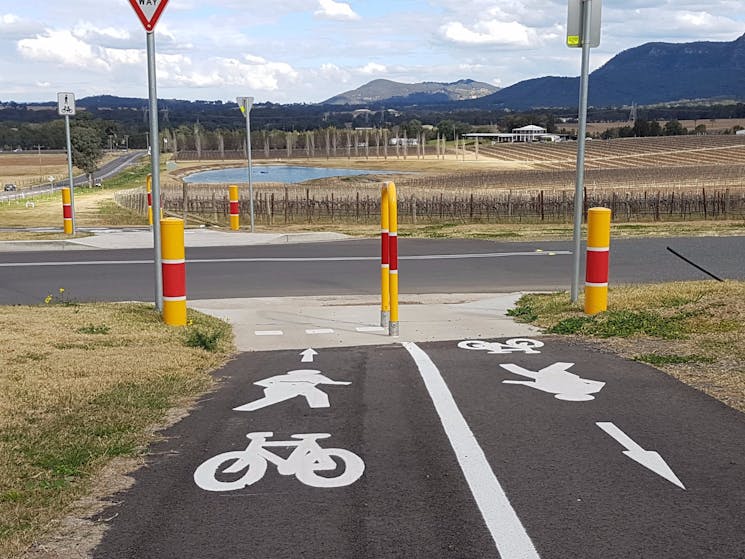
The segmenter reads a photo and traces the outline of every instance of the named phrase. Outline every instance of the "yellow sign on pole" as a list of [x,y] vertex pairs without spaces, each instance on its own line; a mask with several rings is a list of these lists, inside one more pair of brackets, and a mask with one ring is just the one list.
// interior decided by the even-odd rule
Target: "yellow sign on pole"
[[[568,9],[567,38],[566,43],[568,47],[575,48],[581,48],[583,41],[586,40],[590,49],[599,46],[600,40],[601,18],[601,0],[569,0]],[[589,29],[583,31],[584,9],[591,9]]]

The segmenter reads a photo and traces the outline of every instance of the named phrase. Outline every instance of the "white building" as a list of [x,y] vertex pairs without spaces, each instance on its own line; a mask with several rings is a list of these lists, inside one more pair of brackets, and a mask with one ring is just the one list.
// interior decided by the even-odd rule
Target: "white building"
[[519,142],[547,142],[562,141],[561,135],[547,133],[547,129],[534,125],[528,125],[523,127],[513,129],[511,133],[475,133],[463,134],[467,138],[482,138],[489,139],[494,143]]
[[389,139],[389,145],[394,146],[398,145],[401,146],[416,147],[418,144],[418,140],[415,138],[394,138]]
[[523,127],[512,129],[513,141],[520,142],[528,142],[539,141],[541,136],[547,135],[547,129],[536,125],[528,125]]

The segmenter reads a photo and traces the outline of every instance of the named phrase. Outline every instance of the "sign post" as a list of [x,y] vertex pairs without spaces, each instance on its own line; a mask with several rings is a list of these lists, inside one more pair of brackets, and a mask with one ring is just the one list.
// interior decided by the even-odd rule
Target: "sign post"
[[574,218],[573,239],[574,243],[573,268],[571,287],[571,302],[578,301],[581,252],[581,227],[583,215],[584,197],[584,170],[587,117],[590,47],[598,47],[600,40],[601,0],[569,0],[567,35],[567,45],[571,48],[582,48],[582,57],[580,86],[578,143],[576,173],[576,184],[574,200]]
[[58,114],[65,117],[66,146],[67,152],[69,181],[72,234],[76,234],[75,206],[74,203],[74,184],[72,158],[71,139],[71,135],[69,117],[76,115],[75,99],[74,94],[69,92],[58,93]]
[[150,144],[152,187],[153,234],[154,248],[155,278],[155,301],[156,307],[159,312],[163,310],[163,286],[160,218],[161,214],[160,201],[160,147],[158,125],[158,114],[155,55],[154,27],[167,4],[168,0],[129,0],[132,6],[145,29],[147,42],[147,66],[149,93],[149,106],[150,128],[149,136],[152,140]]
[[252,182],[252,166],[251,143],[250,112],[253,105],[254,99],[253,97],[237,97],[237,102],[246,120],[247,143],[248,181],[249,188],[250,224],[250,231],[254,233],[254,204]]

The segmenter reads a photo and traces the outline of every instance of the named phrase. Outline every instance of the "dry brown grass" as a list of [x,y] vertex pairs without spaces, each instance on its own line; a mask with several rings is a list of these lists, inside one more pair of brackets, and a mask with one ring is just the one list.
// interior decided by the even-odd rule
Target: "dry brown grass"
[[[6,202],[0,202],[0,227],[30,227],[57,226],[62,230],[63,223],[61,193],[53,193],[34,197],[32,201],[33,205],[27,205],[28,200],[14,200]],[[121,225],[144,225],[145,219],[130,212],[115,212],[123,214],[112,219],[113,203],[113,191],[90,190],[77,188],[75,194],[75,204],[76,226],[81,227],[91,227]],[[122,222],[122,216],[130,217]]]
[[[505,224],[469,224],[457,223],[411,224],[399,224],[399,238],[468,238],[524,241],[557,240],[571,239],[573,234],[573,224],[541,224],[537,223]],[[611,239],[640,237],[645,238],[653,237],[704,236],[733,236],[745,234],[745,224],[741,221],[698,221],[694,222],[667,222],[611,225]],[[374,237],[380,235],[380,226],[376,224],[317,223],[309,224],[280,225],[272,227],[260,224],[255,227],[257,232],[312,232],[321,230],[362,237]]]
[[[58,180],[68,176],[67,157],[65,153],[44,153],[40,155],[34,152],[16,153],[10,153],[2,152],[0,156],[0,184],[12,183],[17,185],[22,190],[27,187],[49,181],[46,177],[53,176]],[[106,154],[102,160],[103,164],[113,159],[113,155]],[[73,171],[76,176],[83,172],[74,167]]]
[[521,316],[535,315],[534,324],[562,333],[575,330],[584,340],[626,357],[650,363],[678,379],[718,399],[736,409],[745,412],[745,324],[742,319],[745,314],[745,281],[706,281],[612,287],[609,292],[608,311],[592,319],[584,316],[580,307],[570,303],[568,294],[528,295],[519,302]]
[[[163,419],[168,409],[184,402],[207,389],[212,383],[209,371],[224,362],[232,349],[228,326],[213,318],[191,312],[192,326],[180,329],[163,325],[153,307],[140,304],[64,304],[64,293],[53,293],[48,305],[0,307],[4,349],[0,357],[0,557],[7,557],[19,552],[42,532],[49,521],[61,514],[74,499],[87,491],[92,476],[114,457],[137,456],[152,438],[147,429]],[[184,345],[187,336],[197,331],[222,333],[216,352]]]

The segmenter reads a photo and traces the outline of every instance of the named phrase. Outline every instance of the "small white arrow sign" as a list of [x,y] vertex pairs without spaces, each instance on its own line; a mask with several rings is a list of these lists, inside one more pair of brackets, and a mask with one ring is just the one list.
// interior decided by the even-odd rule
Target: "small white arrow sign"
[[314,349],[310,348],[309,348],[300,353],[302,356],[301,362],[313,362],[314,358],[314,356],[318,354],[317,353]]
[[657,452],[644,450],[641,446],[636,443],[612,422],[598,422],[595,424],[627,449],[623,454],[664,478],[684,490],[685,486],[683,484],[661,456]]

